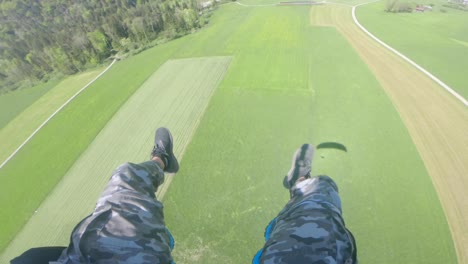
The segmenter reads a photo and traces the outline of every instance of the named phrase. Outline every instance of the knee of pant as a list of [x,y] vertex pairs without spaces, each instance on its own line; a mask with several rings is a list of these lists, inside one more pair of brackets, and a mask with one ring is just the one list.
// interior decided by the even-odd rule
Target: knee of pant
[[316,177],[321,181],[324,181],[328,183],[337,191],[338,191],[338,187],[332,178],[326,175],[321,175]]
[[116,171],[120,171],[127,170],[130,168],[130,163],[128,162],[126,162],[122,164],[117,167]]

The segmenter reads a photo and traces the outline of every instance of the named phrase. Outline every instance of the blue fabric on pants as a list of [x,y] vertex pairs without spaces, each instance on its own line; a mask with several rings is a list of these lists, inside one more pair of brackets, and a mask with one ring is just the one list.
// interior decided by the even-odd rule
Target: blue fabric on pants
[[291,199],[277,217],[270,222],[265,231],[266,244],[255,256],[252,263],[343,263],[349,264],[357,262],[357,251],[355,241],[350,231],[346,229],[342,216],[341,202],[336,185],[332,179],[327,176],[317,176],[298,183],[291,189]]
[[166,264],[173,263],[171,253],[174,243],[172,236],[165,226],[162,202],[156,201],[155,192],[158,186],[164,182],[164,172],[156,162],[149,161],[139,164],[125,163],[115,170],[104,191],[98,201],[94,212],[79,223],[73,230],[68,248],[64,250],[60,258],[56,263],[156,263]]

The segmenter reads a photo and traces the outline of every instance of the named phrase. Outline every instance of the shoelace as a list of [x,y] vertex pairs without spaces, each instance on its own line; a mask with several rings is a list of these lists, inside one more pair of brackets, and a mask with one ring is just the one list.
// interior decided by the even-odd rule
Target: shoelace
[[157,157],[161,158],[167,168],[168,164],[169,156],[165,149],[165,147],[161,144],[156,144],[153,148],[152,152],[151,153],[151,157],[157,156]]

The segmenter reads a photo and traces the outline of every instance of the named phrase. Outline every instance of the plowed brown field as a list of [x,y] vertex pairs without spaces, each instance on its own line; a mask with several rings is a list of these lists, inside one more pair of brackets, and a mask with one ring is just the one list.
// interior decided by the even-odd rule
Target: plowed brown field
[[432,179],[446,214],[460,263],[468,263],[468,109],[459,101],[418,70],[368,36],[355,25],[352,18],[352,7],[343,5],[330,4],[311,7],[311,21],[313,25],[322,26],[333,26],[345,37],[354,48],[373,73],[392,101],[406,126]]

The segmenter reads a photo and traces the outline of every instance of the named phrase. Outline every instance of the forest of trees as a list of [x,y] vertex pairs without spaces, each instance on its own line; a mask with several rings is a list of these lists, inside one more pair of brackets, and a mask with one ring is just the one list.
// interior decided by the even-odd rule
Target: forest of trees
[[200,4],[195,0],[95,0],[77,1],[55,0],[2,0],[0,4],[0,92],[17,88],[42,80],[46,80],[52,76],[59,74],[66,75],[75,73],[98,64],[118,52],[123,53],[142,49],[153,45],[157,40],[169,40],[188,33],[204,24],[204,19],[201,15]]

